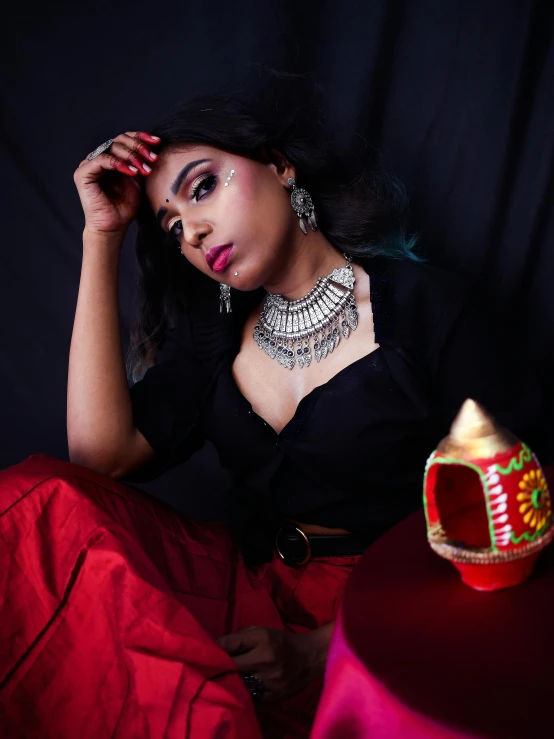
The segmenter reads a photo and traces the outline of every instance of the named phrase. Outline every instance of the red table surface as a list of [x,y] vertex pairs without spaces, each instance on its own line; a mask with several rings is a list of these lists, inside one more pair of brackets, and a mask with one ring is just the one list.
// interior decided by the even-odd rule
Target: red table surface
[[[424,737],[473,737],[497,739],[531,739],[554,736],[554,719],[551,708],[554,697],[554,548],[551,544],[542,552],[531,578],[521,585],[493,592],[478,592],[463,584],[453,565],[436,555],[427,544],[425,519],[422,509],[404,520],[379,539],[363,554],[348,580],[329,655],[325,685],[312,736],[316,739],[412,739]],[[552,468],[545,470],[552,484]]]

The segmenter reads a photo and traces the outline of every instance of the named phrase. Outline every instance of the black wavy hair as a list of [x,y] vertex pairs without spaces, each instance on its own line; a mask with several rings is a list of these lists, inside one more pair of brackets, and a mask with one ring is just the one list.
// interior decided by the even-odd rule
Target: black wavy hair
[[[308,100],[294,91],[294,85],[287,80],[278,93],[273,88],[253,101],[240,96],[220,93],[202,94],[179,104],[147,130],[161,139],[157,152],[177,150],[183,145],[194,143],[208,145],[264,163],[272,160],[271,149],[277,149],[296,169],[298,186],[306,189],[312,198],[320,230],[333,245],[355,258],[381,255],[424,262],[414,251],[417,237],[406,235],[407,201],[405,189],[396,177],[381,166],[378,153],[370,148],[345,155],[336,152],[319,110]],[[205,276],[179,255],[177,238],[162,231],[144,195],[137,216],[136,256],[139,270],[139,310],[131,330],[131,338],[126,361],[129,375],[135,383],[155,361],[156,351],[167,329],[174,325],[178,310],[193,293],[190,286]],[[283,94],[285,87],[292,95]]]

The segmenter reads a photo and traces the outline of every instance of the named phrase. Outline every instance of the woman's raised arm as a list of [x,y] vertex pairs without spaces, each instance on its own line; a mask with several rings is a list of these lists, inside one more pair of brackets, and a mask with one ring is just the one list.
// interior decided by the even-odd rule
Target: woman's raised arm
[[154,455],[154,451],[141,433],[134,427],[132,408],[120,338],[118,299],[118,273],[120,250],[127,228],[137,213],[141,196],[140,187],[134,176],[140,173],[147,175],[151,169],[144,162],[152,159],[147,143],[155,144],[155,138],[145,133],[128,132],[117,137],[108,150],[89,160],[83,160],[73,175],[85,214],[82,269],[70,350],[67,401],[67,425],[69,456],[71,461],[94,469],[107,476],[118,477],[143,465]]
[[148,462],[155,452],[140,432],[134,428],[131,402],[121,344],[118,313],[118,271],[121,236],[97,233],[87,233],[85,228],[83,240],[83,258],[80,284],[70,349],[67,400],[67,430],[70,461],[92,468],[110,477],[118,477]]

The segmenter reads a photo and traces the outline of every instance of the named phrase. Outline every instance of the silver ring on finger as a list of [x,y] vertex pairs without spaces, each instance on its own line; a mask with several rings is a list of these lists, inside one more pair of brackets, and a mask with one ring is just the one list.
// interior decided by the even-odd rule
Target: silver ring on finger
[[267,689],[261,679],[253,674],[243,675],[243,680],[246,686],[252,697],[255,701],[259,700],[264,694],[267,690]]
[[110,139],[105,142],[99,146],[92,152],[87,156],[87,160],[91,161],[100,154],[107,150],[112,144],[114,140]]

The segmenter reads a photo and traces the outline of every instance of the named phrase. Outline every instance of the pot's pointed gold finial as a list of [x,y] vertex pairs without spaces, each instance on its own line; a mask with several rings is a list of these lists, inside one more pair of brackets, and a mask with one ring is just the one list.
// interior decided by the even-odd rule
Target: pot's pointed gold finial
[[498,425],[493,417],[477,402],[472,399],[466,399],[451,426],[450,433],[438,444],[437,451],[446,456],[467,460],[488,458],[512,448],[518,440],[510,431]]

